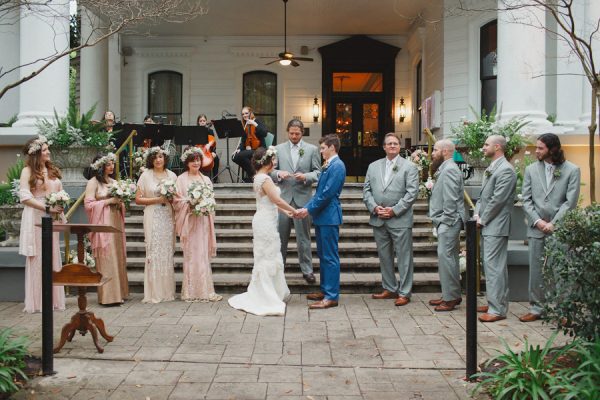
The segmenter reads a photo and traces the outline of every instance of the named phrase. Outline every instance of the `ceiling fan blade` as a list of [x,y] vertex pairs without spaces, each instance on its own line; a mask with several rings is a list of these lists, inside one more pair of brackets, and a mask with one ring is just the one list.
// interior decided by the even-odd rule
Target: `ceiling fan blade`
[[291,61],[291,65],[295,67],[298,67],[300,64],[296,61],[294,60],[296,59],[292,59]]
[[258,58],[265,59],[273,59],[277,60],[281,58],[273,56],[272,56],[262,56]]
[[272,61],[265,64],[266,65],[270,65],[279,61],[279,59],[276,59]]
[[313,58],[303,57],[293,57],[293,60],[302,61],[306,61],[310,62],[314,61]]

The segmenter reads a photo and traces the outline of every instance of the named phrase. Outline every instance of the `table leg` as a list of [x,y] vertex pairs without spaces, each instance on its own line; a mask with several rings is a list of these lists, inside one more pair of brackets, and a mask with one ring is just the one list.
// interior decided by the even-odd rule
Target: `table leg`
[[103,338],[109,342],[112,342],[114,339],[114,337],[108,334],[105,327],[104,321],[101,319],[96,317],[94,313],[88,311],[88,315],[91,321],[98,329]]

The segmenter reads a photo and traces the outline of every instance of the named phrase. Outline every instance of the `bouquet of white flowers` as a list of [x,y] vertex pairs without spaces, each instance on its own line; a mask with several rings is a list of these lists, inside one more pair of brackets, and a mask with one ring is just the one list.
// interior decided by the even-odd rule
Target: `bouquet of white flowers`
[[157,191],[160,196],[164,197],[169,200],[173,199],[174,196],[176,192],[176,184],[174,180],[170,179],[164,179],[159,183]]
[[429,199],[431,196],[432,190],[434,185],[434,181],[430,178],[428,178],[427,181],[419,183],[419,187],[418,198],[423,199]]
[[203,215],[204,216],[214,214],[216,203],[214,197],[214,191],[210,186],[203,182],[198,181],[191,184],[188,190],[188,200],[190,207],[192,213],[197,216]]
[[109,185],[109,195],[119,199],[128,207],[131,201],[135,199],[135,195],[137,190],[137,186],[132,180],[128,179],[123,179],[125,180],[116,181]]
[[50,207],[55,207],[59,206],[64,208],[68,206],[71,200],[70,195],[62,189],[61,191],[57,192],[52,192],[45,196],[46,205]]

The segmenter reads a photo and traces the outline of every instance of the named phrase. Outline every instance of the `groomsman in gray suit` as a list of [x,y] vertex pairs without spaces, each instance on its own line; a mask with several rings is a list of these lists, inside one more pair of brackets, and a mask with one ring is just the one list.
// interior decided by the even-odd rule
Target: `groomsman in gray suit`
[[[374,235],[380,260],[383,292],[371,295],[375,299],[395,299],[395,306],[404,306],[410,302],[413,280],[413,252],[412,245],[413,205],[417,198],[418,193],[419,177],[418,170],[415,164],[399,156],[400,144],[398,137],[393,133],[389,133],[385,136],[383,148],[387,156],[370,164],[366,175],[363,192],[363,200],[370,213],[370,224],[373,228]],[[394,256],[396,256],[399,279],[395,279]]]
[[453,160],[455,144],[446,138],[435,143],[432,155],[432,160],[436,171],[433,177],[435,182],[432,191],[429,204],[429,215],[436,230],[438,243],[437,249],[438,259],[438,267],[442,289],[442,298],[428,301],[430,305],[435,306],[434,311],[451,311],[462,302],[461,293],[459,259],[460,246],[459,239],[461,229],[465,221],[464,192],[463,176],[460,170]]
[[486,169],[479,199],[476,205],[474,217],[477,221],[477,226],[481,229],[482,241],[483,264],[486,278],[486,291],[488,306],[478,307],[478,311],[485,313],[478,318],[482,322],[493,322],[505,319],[508,311],[508,286],[507,251],[511,212],[514,204],[517,177],[513,167],[505,158],[506,140],[503,136],[493,135],[487,138],[483,147],[484,155],[492,160],[490,166]]
[[523,207],[528,220],[529,272],[529,290],[530,312],[518,318],[523,322],[531,322],[541,318],[543,308],[542,303],[544,299],[542,269],[544,254],[544,247],[546,238],[553,233],[556,223],[564,216],[567,211],[574,209],[577,205],[580,188],[580,171],[578,167],[565,159],[559,137],[551,132],[539,136],[536,143],[536,155],[538,162],[526,167],[522,191]]
[[[288,122],[287,130],[289,140],[276,146],[277,152],[278,165],[271,173],[272,179],[278,183],[281,190],[281,197],[292,206],[298,209],[303,208],[312,196],[312,184],[318,181],[321,170],[321,157],[317,147],[302,140],[304,129],[303,122],[295,118]],[[289,239],[292,223],[296,232],[299,263],[304,279],[311,284],[315,283],[316,279],[313,273],[310,228],[310,218],[298,219],[293,219],[282,213],[279,213],[279,231],[281,242],[281,251],[285,266]]]

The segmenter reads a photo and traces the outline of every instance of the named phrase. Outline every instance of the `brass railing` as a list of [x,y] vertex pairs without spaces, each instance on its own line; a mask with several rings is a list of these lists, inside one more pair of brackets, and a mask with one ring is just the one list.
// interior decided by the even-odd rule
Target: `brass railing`
[[[480,247],[480,236],[479,233],[476,237],[476,288],[478,293],[480,292],[481,276],[481,270]],[[429,177],[432,173],[432,164],[431,160],[432,148],[437,140],[430,130],[426,127],[423,131],[427,137],[428,145],[428,157],[430,161],[429,170]],[[464,198],[471,210],[475,210],[475,206],[471,198],[467,192],[464,189],[463,192]]]
[[[133,130],[124,142],[115,152],[116,157],[115,168],[115,173],[117,181],[121,179],[120,173],[119,156],[124,150],[126,146],[128,146],[129,168],[129,176],[133,176],[133,137],[137,135],[137,131]],[[85,196],[85,190],[78,198],[65,215],[66,220],[68,222],[79,206],[83,203]],[[71,260],[70,253],[70,234],[68,231],[64,233],[65,249],[65,264],[69,264]]]

